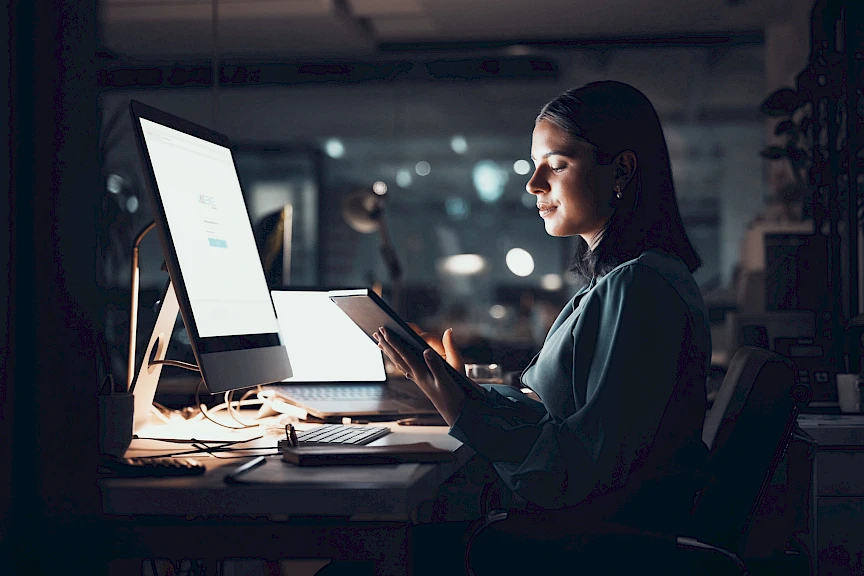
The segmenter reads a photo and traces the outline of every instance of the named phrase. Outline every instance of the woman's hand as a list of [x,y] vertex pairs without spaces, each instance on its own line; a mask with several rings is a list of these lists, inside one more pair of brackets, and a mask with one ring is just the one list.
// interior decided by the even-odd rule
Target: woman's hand
[[[388,355],[395,366],[405,374],[407,378],[415,382],[432,402],[447,423],[452,426],[461,411],[466,398],[465,392],[447,370],[444,359],[434,350],[426,350],[421,357],[410,347],[403,343],[399,337],[384,328],[380,328],[373,336],[381,349]],[[448,360],[461,364],[461,359],[452,342],[452,331],[448,330],[439,344],[448,356]],[[430,341],[430,346],[435,347]]]
[[407,323],[420,337],[455,369],[460,374],[464,373],[464,363],[460,353],[454,342],[452,334],[452,328],[448,328],[444,333],[442,338],[439,338],[433,334],[425,331],[420,327],[413,323]]

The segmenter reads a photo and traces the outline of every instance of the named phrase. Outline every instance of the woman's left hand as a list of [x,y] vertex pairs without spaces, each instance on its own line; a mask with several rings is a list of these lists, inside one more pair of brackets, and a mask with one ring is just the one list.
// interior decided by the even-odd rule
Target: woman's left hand
[[411,348],[403,343],[396,335],[384,328],[379,328],[374,336],[380,348],[388,355],[395,366],[405,374],[407,378],[415,382],[432,402],[448,425],[452,426],[461,411],[467,395],[449,373],[444,360],[434,350],[428,349],[420,356]]

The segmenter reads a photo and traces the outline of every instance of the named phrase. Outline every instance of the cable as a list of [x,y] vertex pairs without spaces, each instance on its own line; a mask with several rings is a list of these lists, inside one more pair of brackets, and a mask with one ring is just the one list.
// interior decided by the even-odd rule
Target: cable
[[[188,441],[196,449],[179,451],[166,454],[150,455],[138,456],[141,458],[158,458],[182,456],[205,453],[217,458],[229,458],[224,456],[217,456],[215,452],[243,452],[269,450],[273,449],[270,447],[262,447],[234,448],[235,445],[262,439],[263,435],[249,439],[223,442],[216,442],[217,446],[209,446],[203,441],[192,439]],[[237,456],[234,458],[248,457],[247,456]]]
[[[235,409],[232,404],[231,396],[233,396],[233,391],[227,391],[225,394],[225,402],[229,415],[239,424],[245,428],[255,427],[259,424],[252,424],[242,421],[237,414]],[[253,389],[245,393],[238,402],[238,407],[242,405],[242,403],[249,394],[255,392]]]
[[263,438],[263,436],[259,436],[243,440],[224,441],[218,440],[203,440],[195,438],[182,439],[176,438],[141,437],[136,435],[136,439],[145,440],[157,441],[169,443],[184,444],[194,444],[198,443],[205,444],[218,444],[222,446],[229,446],[249,442]]
[[158,360],[150,361],[147,365],[163,365],[172,366],[200,373],[200,369],[197,365],[181,361],[175,360],[170,360],[167,359],[163,360]]
[[[220,426],[231,429],[244,429],[257,426],[258,425],[252,425],[244,424],[240,426],[232,426],[218,422],[209,416],[207,408],[200,402],[200,391],[204,382],[203,377],[196,388],[195,397],[197,407],[202,415],[208,420]],[[226,403],[215,407],[213,411],[215,411],[224,407],[228,407],[231,405]],[[247,404],[257,404],[261,402],[256,400],[254,401],[246,401]]]
[[200,398],[200,392],[201,388],[205,383],[203,377],[196,388],[195,395],[196,405],[201,414],[208,420],[220,426],[231,429],[244,429],[243,427],[231,426],[218,422],[210,417],[207,413],[206,407],[202,405]]
[[[218,459],[229,459],[248,458],[251,456],[257,456],[261,455],[265,456],[278,455],[282,452],[275,448],[265,447],[259,448],[233,449],[217,450],[213,450],[205,448],[164,454],[135,456],[138,458],[144,459],[155,458],[163,458],[198,455],[202,453],[212,456]],[[245,453],[235,456],[217,456],[215,452],[223,452],[234,453],[241,452]],[[274,450],[270,453],[260,454],[244,454],[247,452],[253,451],[258,452],[266,450]]]

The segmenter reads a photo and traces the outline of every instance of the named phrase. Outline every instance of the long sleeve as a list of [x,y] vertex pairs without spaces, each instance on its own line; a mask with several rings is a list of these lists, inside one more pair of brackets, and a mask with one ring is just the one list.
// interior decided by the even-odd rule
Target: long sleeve
[[[619,488],[644,461],[676,386],[704,386],[697,376],[704,373],[705,343],[693,338],[694,324],[687,304],[666,278],[650,267],[636,263],[614,270],[583,299],[578,316],[565,335],[545,344],[557,349],[543,351],[555,364],[562,381],[540,382],[537,388],[548,414],[533,413],[494,392],[466,403],[450,433],[492,461],[503,480],[526,500],[547,509],[573,505],[587,498]],[[688,382],[694,374],[697,382]]]

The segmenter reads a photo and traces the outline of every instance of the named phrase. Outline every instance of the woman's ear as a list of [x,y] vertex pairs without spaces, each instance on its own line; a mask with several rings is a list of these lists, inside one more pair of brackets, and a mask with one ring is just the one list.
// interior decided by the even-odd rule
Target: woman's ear
[[637,169],[638,163],[636,155],[632,150],[624,150],[617,155],[613,161],[613,169],[614,187],[617,192],[623,191],[634,177]]

